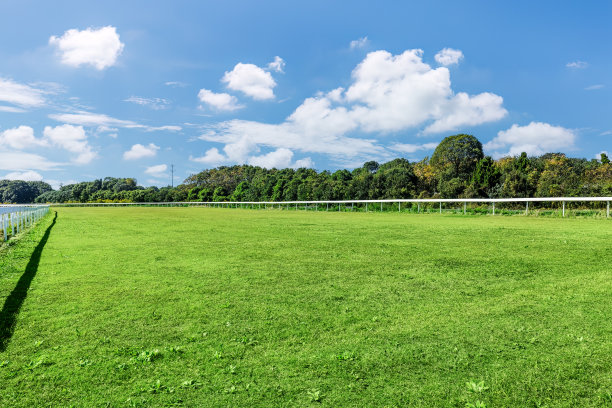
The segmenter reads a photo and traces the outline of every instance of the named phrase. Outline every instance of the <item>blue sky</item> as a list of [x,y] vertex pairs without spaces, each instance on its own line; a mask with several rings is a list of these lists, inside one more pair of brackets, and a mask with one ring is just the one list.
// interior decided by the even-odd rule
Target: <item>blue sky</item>
[[457,133],[471,133],[484,143],[485,152],[495,157],[527,151],[530,155],[561,151],[571,156],[593,158],[603,151],[612,152],[612,120],[609,113],[612,84],[611,5],[607,2],[518,1],[514,2],[467,1],[389,2],[184,1],[176,2],[128,1],[83,2],[79,1],[0,1],[0,177],[49,181],[53,186],[109,176],[137,178],[142,185],[169,185],[171,163],[175,168],[175,184],[194,172],[217,166],[246,163],[268,167],[312,167],[319,170],[356,167],[368,160],[386,161],[399,156],[415,161],[429,155],[443,137]]

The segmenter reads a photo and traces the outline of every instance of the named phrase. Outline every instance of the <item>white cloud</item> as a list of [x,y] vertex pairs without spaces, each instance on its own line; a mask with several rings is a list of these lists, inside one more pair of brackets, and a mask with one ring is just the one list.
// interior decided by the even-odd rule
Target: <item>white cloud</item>
[[35,171],[29,170],[28,171],[18,172],[14,172],[6,174],[2,179],[9,180],[35,181],[43,181],[43,176],[39,173]]
[[27,112],[23,109],[9,106],[6,106],[0,105],[0,112],[17,113],[22,113]]
[[450,48],[444,48],[436,54],[434,58],[440,64],[446,66],[458,64],[460,60],[464,58],[462,51]]
[[610,158],[610,154],[609,152],[604,150],[599,153],[595,155],[595,159],[598,159],[596,160],[601,161],[601,155],[604,154],[609,158]]
[[356,49],[363,48],[368,45],[369,41],[367,37],[367,35],[356,40],[351,41],[350,44],[350,48],[351,50]]
[[78,164],[86,164],[91,162],[97,155],[92,149],[87,140],[87,136],[82,126],[74,126],[67,124],[54,127],[46,126],[43,132],[44,138],[51,143],[73,153],[77,153],[78,155],[73,161]]
[[[50,92],[48,91],[31,86],[18,83],[8,79],[0,78],[0,101],[9,103],[24,108],[40,107],[45,105],[46,101],[43,95]],[[10,111],[6,109],[2,109],[5,111]],[[12,108],[14,113],[15,109],[16,108]],[[4,107],[10,109],[10,107]]]
[[207,150],[204,156],[194,158],[190,156],[190,160],[201,163],[217,167],[227,161],[227,158],[221,154],[217,148],[212,148]]
[[228,88],[233,90],[242,92],[256,100],[265,100],[274,98],[273,88],[277,85],[270,73],[253,64],[237,63],[232,71],[226,72],[221,81],[226,83]]
[[142,129],[146,131],[179,131],[183,129],[179,126],[161,126],[157,127],[144,125],[128,120],[117,119],[104,114],[100,114],[83,111],[79,111],[75,113],[50,114],[49,118],[53,119],[60,122],[68,123],[77,125],[107,128],[117,127],[126,128],[135,128]]
[[577,136],[573,130],[540,122],[532,122],[525,126],[520,126],[515,124],[509,129],[499,132],[495,138],[484,145],[484,149],[493,152],[493,156],[497,157],[508,156],[516,156],[525,151],[529,155],[540,155],[549,152],[555,152],[564,149],[573,148]]
[[15,171],[40,170],[42,171],[55,169],[60,166],[60,163],[53,162],[40,155],[16,151],[0,151],[0,170]]
[[170,105],[170,101],[166,99],[162,98],[148,98],[132,96],[124,100],[126,102],[134,103],[139,105],[148,107],[155,110],[161,110],[165,109]]
[[83,65],[91,65],[100,71],[114,65],[124,46],[120,39],[115,27],[109,26],[98,29],[88,28],[84,30],[71,29],[65,32],[61,37],[51,36],[49,40],[50,45],[56,46],[61,58],[61,63],[75,67]]
[[310,157],[307,157],[307,158],[296,160],[292,167],[295,169],[304,168],[313,168],[315,167],[315,163],[313,161]]
[[284,73],[284,68],[286,64],[284,60],[280,57],[279,56],[275,56],[274,61],[269,63],[267,66],[268,69],[279,73]]
[[567,68],[578,69],[582,69],[587,68],[589,64],[587,62],[577,60],[579,61],[575,61],[567,63],[566,66]]
[[446,67],[432,68],[422,61],[422,50],[409,50],[394,56],[386,51],[371,52],[352,72],[352,82],[347,90],[340,88],[305,99],[286,120],[278,124],[270,124],[252,121],[232,120],[210,125],[199,138],[206,141],[225,144],[222,155],[218,149],[212,149],[201,159],[205,162],[246,163],[261,147],[330,155],[336,163],[353,163],[359,160],[384,160],[392,157],[392,153],[366,134],[374,133],[379,135],[412,129],[424,128],[423,133],[447,132],[498,120],[507,114],[500,96],[487,92],[476,95],[461,93],[455,94],[451,88],[450,73]]
[[413,144],[407,144],[397,143],[390,146],[390,149],[398,152],[411,154],[423,150],[432,150],[437,147],[438,143]]
[[130,150],[124,152],[123,157],[126,160],[133,160],[148,157],[154,157],[160,148],[154,144],[151,143],[146,146],[140,144],[136,144],[132,146]]
[[239,104],[237,98],[229,94],[225,93],[215,93],[209,90],[205,89],[200,89],[198,96],[199,100],[203,103],[207,104],[208,106],[220,111],[232,111],[245,107]]
[[187,84],[183,82],[179,81],[169,81],[165,82],[166,87],[167,86],[176,87],[183,87],[187,86]]
[[604,88],[604,85],[602,84],[596,84],[583,88],[586,90],[598,90]]
[[156,131],[169,131],[174,132],[181,131],[182,127],[174,125],[166,125],[164,126],[153,127],[149,126],[140,126],[149,132]]
[[147,167],[145,171],[145,173],[157,178],[164,177],[168,167],[166,164],[159,164],[161,165],[156,165]]
[[432,120],[435,121],[425,129],[424,133],[452,131],[467,125],[476,125],[501,119],[508,113],[502,106],[503,100],[500,96],[488,93],[471,96],[465,93],[454,95],[451,86],[449,69],[442,67],[433,69],[422,61],[422,50],[409,50],[395,57],[386,51],[378,51],[369,53],[353,72],[354,83],[350,86],[346,93],[347,100],[360,104],[353,109],[364,131],[395,131],[421,125]]
[[491,122],[499,120],[506,116],[507,112],[503,107],[503,97],[490,93],[486,92],[474,96],[470,96],[465,93],[458,93],[445,103],[441,105],[442,114],[440,118],[430,125],[425,128],[424,133],[438,133],[458,129],[464,126],[468,126],[477,125],[486,122]]
[[47,144],[45,140],[34,138],[34,130],[28,126],[19,126],[19,127],[6,130],[0,133],[0,146],[7,146],[16,149],[22,149],[37,146],[46,146]]
[[284,148],[280,148],[264,155],[258,156],[253,156],[248,159],[248,164],[261,167],[270,169],[273,168],[286,168],[290,166],[291,160],[293,156],[293,152],[291,150]]

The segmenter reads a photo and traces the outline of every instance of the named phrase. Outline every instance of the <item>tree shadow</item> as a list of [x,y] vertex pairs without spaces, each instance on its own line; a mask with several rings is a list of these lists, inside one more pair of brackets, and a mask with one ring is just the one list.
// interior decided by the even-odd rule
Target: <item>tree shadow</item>
[[6,299],[3,307],[0,313],[0,352],[4,352],[9,343],[14,331],[16,321],[21,307],[27,296],[27,292],[34,277],[36,275],[42,251],[49,237],[52,227],[56,224],[57,213],[56,211],[52,222],[47,229],[45,233],[33,252],[23,274],[10,294]]

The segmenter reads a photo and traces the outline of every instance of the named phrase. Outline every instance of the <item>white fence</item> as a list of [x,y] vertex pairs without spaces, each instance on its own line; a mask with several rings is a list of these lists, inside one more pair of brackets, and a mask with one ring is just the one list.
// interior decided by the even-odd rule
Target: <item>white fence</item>
[[0,229],[2,232],[1,236],[3,241],[7,240],[9,236],[14,236],[23,230],[33,225],[45,215],[49,212],[49,205],[0,205]]
[[277,201],[255,202],[234,201],[224,202],[158,202],[136,203],[64,203],[50,204],[54,206],[73,207],[161,206],[167,207],[184,206],[194,206],[261,209],[262,208],[297,209],[329,211],[331,205],[332,209],[337,206],[337,211],[354,211],[356,204],[368,211],[384,211],[385,205],[389,206],[397,204],[398,211],[402,212],[402,206],[417,204],[417,212],[421,212],[423,206],[430,204],[439,204],[439,212],[442,213],[443,208],[453,204],[463,204],[463,213],[467,212],[467,204],[488,204],[494,216],[496,212],[496,203],[512,203],[525,205],[525,214],[529,213],[529,203],[555,203],[560,204],[559,210],[562,216],[566,216],[566,205],[570,203],[606,203],[606,217],[610,218],[610,204],[612,197],[548,197],[546,198],[510,198],[488,199],[483,198],[453,199],[390,199],[368,200],[330,200],[308,201]]

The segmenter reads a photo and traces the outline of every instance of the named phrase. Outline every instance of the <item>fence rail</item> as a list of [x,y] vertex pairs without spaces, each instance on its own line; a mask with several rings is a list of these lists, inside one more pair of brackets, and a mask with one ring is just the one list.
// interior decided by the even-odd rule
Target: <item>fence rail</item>
[[610,218],[610,204],[612,197],[539,197],[537,198],[477,198],[455,199],[389,199],[367,200],[324,200],[302,201],[237,201],[215,202],[199,202],[195,201],[181,202],[154,202],[132,203],[63,203],[49,204],[53,206],[71,207],[144,206],[163,206],[167,207],[184,206],[195,206],[241,208],[258,208],[271,206],[281,208],[299,208],[319,210],[319,205],[325,206],[325,210],[329,210],[329,206],[337,207],[340,212],[343,204],[346,211],[349,205],[352,211],[356,205],[365,206],[365,210],[369,211],[368,206],[379,205],[377,211],[384,211],[384,204],[396,204],[400,212],[403,204],[417,204],[417,212],[421,212],[421,205],[430,204],[439,204],[439,210],[441,214],[444,204],[463,204],[463,213],[467,212],[467,204],[490,204],[494,216],[496,212],[495,203],[525,203],[525,213],[529,214],[529,203],[560,203],[562,217],[566,212],[566,203],[606,203],[606,217]]
[[6,241],[9,236],[14,236],[23,230],[35,225],[43,216],[49,212],[49,205],[0,205],[0,229],[2,232],[0,235],[2,241]]

